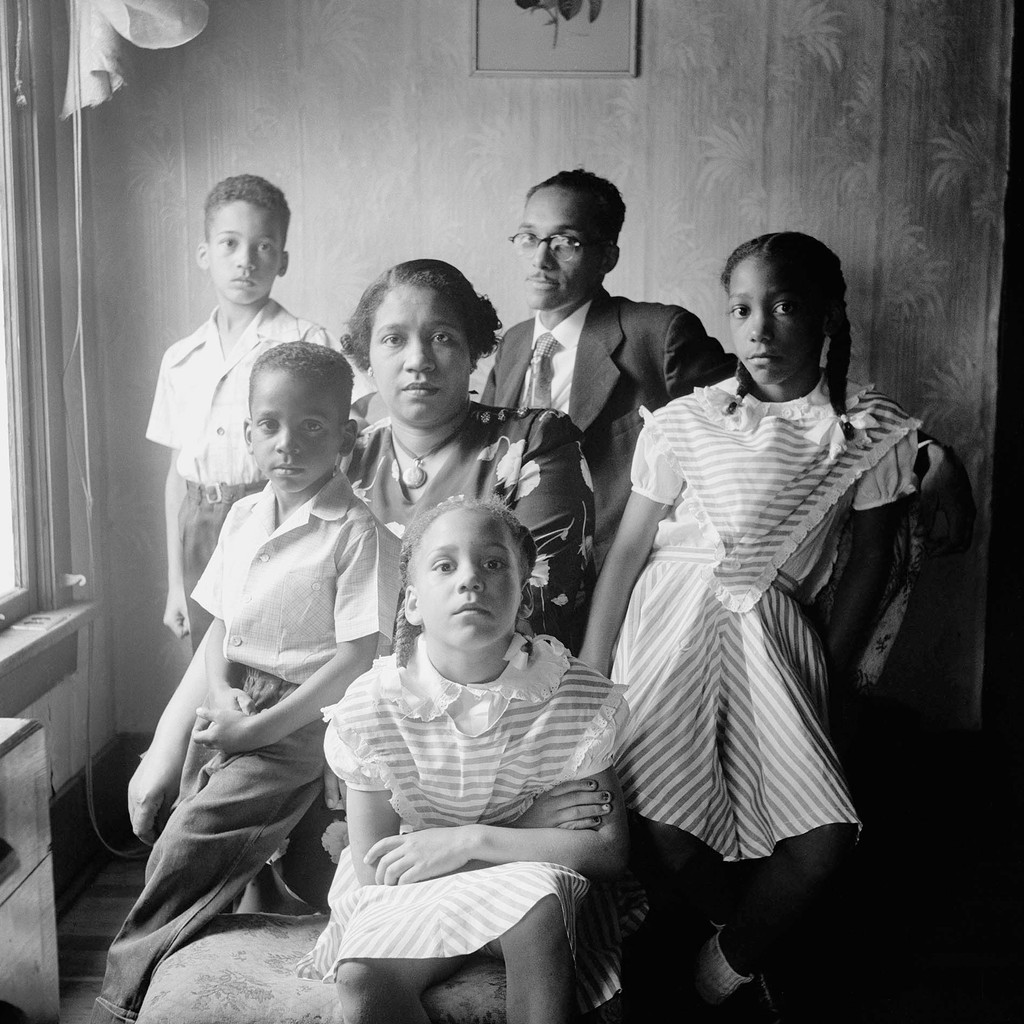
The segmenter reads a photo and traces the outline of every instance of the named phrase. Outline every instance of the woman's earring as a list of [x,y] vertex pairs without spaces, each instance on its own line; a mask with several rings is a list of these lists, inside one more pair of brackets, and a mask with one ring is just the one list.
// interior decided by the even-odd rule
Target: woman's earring
[[372,379],[374,376],[374,372],[371,366],[367,368],[366,373],[367,377]]

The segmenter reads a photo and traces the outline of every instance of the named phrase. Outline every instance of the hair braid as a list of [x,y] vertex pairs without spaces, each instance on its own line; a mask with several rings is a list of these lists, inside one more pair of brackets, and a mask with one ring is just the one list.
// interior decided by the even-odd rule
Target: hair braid
[[845,303],[841,303],[841,319],[829,337],[829,345],[825,369],[825,375],[832,407],[839,418],[845,438],[852,438],[854,430],[846,411],[847,376],[850,362],[852,343],[849,320],[846,314]]

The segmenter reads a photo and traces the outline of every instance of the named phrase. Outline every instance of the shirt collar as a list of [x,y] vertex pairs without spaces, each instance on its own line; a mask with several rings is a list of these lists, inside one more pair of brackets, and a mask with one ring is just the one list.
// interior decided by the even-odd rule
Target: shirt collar
[[[275,300],[269,299],[246,329],[242,336],[247,342],[242,349],[247,349],[268,338],[279,340],[301,340],[300,333],[294,321]],[[198,349],[209,344],[214,345],[220,354],[220,339],[217,324],[218,310],[216,306],[207,319],[194,333],[185,340],[176,354],[175,365],[179,364]],[[293,321],[290,326],[288,320]]]
[[551,637],[529,639],[519,634],[515,634],[504,657],[508,664],[497,680],[485,686],[467,686],[447,679],[439,673],[429,660],[422,635],[418,640],[413,656],[403,670],[390,658],[392,669],[382,674],[380,698],[398,705],[408,717],[429,721],[440,716],[467,691],[482,703],[491,705],[488,719],[493,723],[513,699],[534,705],[548,699],[555,690],[569,665],[568,652],[561,643]]
[[[746,395],[743,401],[750,401],[766,407],[787,405],[793,402],[814,406],[826,405],[830,403],[823,371],[817,383],[809,393],[789,402],[763,402],[750,394]],[[738,378],[735,376],[711,386],[734,395],[738,393],[740,386]]]
[[252,515],[256,516],[269,536],[282,532],[286,532],[308,523],[311,516],[324,521],[337,521],[346,517],[356,501],[350,483],[342,472],[338,472],[310,499],[297,509],[281,524],[276,526],[276,496],[272,484],[268,482],[251,508]]
[[535,316],[533,342],[534,346],[538,338],[543,334],[550,333],[558,340],[564,350],[571,350],[577,348],[589,308],[594,300],[589,300],[553,328],[549,329],[543,326],[538,312]]
[[174,365],[182,363],[196,350],[212,342],[219,347],[219,338],[217,333],[216,318],[217,311],[216,307],[207,319],[189,336],[178,343],[180,347],[175,354]]

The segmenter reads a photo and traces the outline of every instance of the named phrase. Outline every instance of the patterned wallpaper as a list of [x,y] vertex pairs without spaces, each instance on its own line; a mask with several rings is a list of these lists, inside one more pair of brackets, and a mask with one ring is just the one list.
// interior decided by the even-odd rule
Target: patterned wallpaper
[[507,325],[525,317],[516,262],[505,239],[517,223],[525,188],[561,168],[582,165],[617,182],[628,206],[620,264],[606,282],[613,293],[685,304],[720,338],[728,333],[716,274],[735,244],[765,230],[792,228],[818,234],[840,254],[846,269],[855,348],[852,377],[876,382],[960,450],[971,474],[981,512],[973,550],[926,566],[886,687],[933,725],[977,725],[979,721],[1007,128],[1011,4],[942,0],[650,0],[642,4],[641,73],[633,78],[487,78],[470,76],[470,4],[441,0],[217,0],[203,35],[178,50],[133,52],[126,88],[85,116],[96,316],[105,452],[104,534],[112,655],[120,730],[150,729],[185,663],[186,651],[161,625],[164,581],[162,486],[167,457],[143,438],[161,352],[208,315],[214,298],[194,260],[204,194],[214,181],[232,172],[259,172],[283,186],[292,206],[291,267],[274,294],[290,309],[338,331],[364,285],[389,263],[422,255],[448,259],[492,298]]

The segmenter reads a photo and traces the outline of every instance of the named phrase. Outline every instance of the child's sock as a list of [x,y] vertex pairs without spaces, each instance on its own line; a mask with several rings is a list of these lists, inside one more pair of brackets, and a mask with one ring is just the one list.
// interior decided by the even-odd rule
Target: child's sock
[[698,953],[695,969],[695,986],[698,993],[705,1002],[712,1005],[719,1005],[741,985],[752,980],[754,975],[742,975],[736,972],[728,962],[722,952],[719,943],[719,934],[716,930],[716,934],[706,941]]

